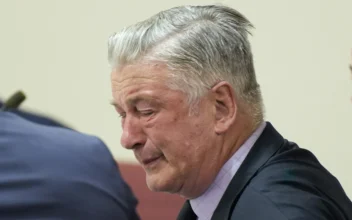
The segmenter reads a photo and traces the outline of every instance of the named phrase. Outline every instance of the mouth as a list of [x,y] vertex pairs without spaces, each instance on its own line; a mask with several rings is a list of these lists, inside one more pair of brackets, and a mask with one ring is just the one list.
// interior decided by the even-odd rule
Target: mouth
[[160,158],[161,160],[162,156],[157,156],[159,157],[155,157],[142,160],[142,164],[145,166],[150,166],[158,162]]

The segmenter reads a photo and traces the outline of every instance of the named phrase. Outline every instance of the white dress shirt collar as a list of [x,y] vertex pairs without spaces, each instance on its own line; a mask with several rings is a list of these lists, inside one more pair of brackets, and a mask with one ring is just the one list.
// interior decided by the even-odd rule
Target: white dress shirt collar
[[212,216],[226,189],[239,168],[242,163],[257,140],[262,133],[267,123],[263,122],[246,141],[235,153],[224,165],[209,188],[200,196],[189,201],[194,212],[198,216],[198,220],[210,220]]

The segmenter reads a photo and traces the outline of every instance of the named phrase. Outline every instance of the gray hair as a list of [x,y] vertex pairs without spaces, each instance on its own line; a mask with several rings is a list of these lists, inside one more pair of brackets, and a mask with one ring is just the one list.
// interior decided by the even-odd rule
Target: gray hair
[[256,79],[251,49],[248,37],[252,24],[239,12],[229,7],[217,5],[207,6],[186,6],[176,7],[159,13],[146,20],[126,28],[110,37],[108,44],[108,60],[113,69],[140,62],[164,62],[170,70],[170,76],[169,85],[171,89],[177,89],[185,92],[188,96],[190,104],[195,102],[217,83],[221,81],[226,81],[232,85],[237,98],[245,107],[238,109],[250,114],[258,125],[263,119],[263,104],[260,89]]

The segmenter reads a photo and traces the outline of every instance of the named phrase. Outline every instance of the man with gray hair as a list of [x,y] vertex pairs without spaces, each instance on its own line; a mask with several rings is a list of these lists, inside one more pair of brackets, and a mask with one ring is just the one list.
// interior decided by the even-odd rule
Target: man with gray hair
[[145,170],[147,185],[151,190],[175,193],[188,199],[180,213],[178,219],[220,220],[222,219],[243,220],[315,219],[319,220],[336,219],[343,220],[352,219],[352,205],[339,183],[318,161],[313,154],[284,139],[269,122],[264,122],[262,97],[256,78],[251,50],[248,38],[252,24],[241,14],[226,6],[182,6],[163,11],[146,20],[126,28],[109,38],[109,60],[112,69],[111,78],[113,104],[121,117],[123,132],[120,143],[126,148],[133,150],[135,156]]

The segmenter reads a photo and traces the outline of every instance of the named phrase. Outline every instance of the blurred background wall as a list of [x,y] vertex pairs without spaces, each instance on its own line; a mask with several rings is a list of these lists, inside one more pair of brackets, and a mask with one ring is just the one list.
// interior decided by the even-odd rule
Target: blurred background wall
[[251,39],[258,78],[262,88],[266,109],[266,119],[272,122],[285,137],[314,152],[322,163],[340,180],[350,197],[352,197],[352,105],[350,98],[352,91],[348,67],[350,52],[352,45],[352,0],[346,0],[265,0],[198,1],[192,0],[177,0],[172,1],[156,0],[143,1],[130,0],[0,0],[0,99],[6,98],[19,88],[29,96],[22,107],[28,110],[40,112],[63,121],[82,132],[97,135],[105,141],[118,161],[135,162],[132,152],[123,149],[119,143],[121,131],[119,118],[109,103],[111,99],[107,58],[107,39],[114,32],[125,26],[144,19],[161,10],[184,4],[198,4],[221,3],[234,7],[247,16],[256,28]]

